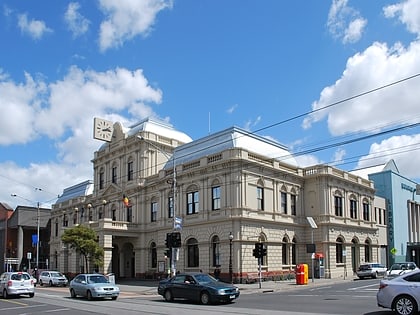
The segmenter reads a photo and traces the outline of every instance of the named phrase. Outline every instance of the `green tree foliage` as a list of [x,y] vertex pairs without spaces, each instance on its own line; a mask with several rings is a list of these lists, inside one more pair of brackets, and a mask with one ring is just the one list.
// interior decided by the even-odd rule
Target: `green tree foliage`
[[61,238],[62,242],[78,252],[84,257],[86,271],[89,271],[89,261],[93,263],[96,266],[102,266],[103,262],[104,250],[99,245],[97,241],[97,236],[95,231],[88,227],[80,225],[65,230]]

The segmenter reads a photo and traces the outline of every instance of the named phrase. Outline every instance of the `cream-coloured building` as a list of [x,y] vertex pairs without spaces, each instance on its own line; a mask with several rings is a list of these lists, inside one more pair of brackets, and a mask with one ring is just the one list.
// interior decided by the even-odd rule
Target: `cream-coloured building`
[[[305,168],[299,167],[287,148],[278,143],[234,127],[210,135],[194,141],[184,133],[177,131],[169,124],[153,119],[147,119],[129,128],[115,122],[112,140],[102,144],[93,157],[94,179],[68,188],[53,207],[51,219],[52,232],[50,246],[51,266],[67,273],[82,272],[82,261],[77,253],[63,246],[60,238],[64,230],[77,224],[86,224],[97,232],[100,245],[105,249],[104,264],[100,272],[113,273],[118,277],[150,277],[166,273],[170,267],[168,259],[164,256],[166,235],[173,230],[175,224],[180,227],[182,245],[177,254],[176,270],[213,272],[220,265],[221,277],[226,279],[232,276],[234,282],[244,281],[258,270],[258,260],[252,256],[255,242],[262,242],[268,251],[261,264],[264,277],[279,277],[290,272],[300,263],[314,264],[315,276],[333,278],[350,276],[360,263],[380,261],[386,248],[385,202],[375,198],[375,190],[371,181],[327,165],[318,165]],[[316,254],[312,255],[308,244],[316,244]],[[311,227],[307,217],[313,218],[317,228]]]

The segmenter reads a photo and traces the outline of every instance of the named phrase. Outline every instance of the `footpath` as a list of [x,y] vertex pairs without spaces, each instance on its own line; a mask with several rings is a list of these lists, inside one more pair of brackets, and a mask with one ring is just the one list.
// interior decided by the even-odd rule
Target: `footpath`
[[[241,294],[264,293],[283,291],[298,290],[302,288],[328,286],[337,283],[349,281],[354,281],[354,277],[350,276],[350,277],[335,279],[309,279],[307,284],[296,284],[296,280],[268,281],[257,282],[248,284],[233,284],[239,288]],[[115,282],[123,295],[158,295],[157,293],[158,281],[154,280],[131,280],[119,279]]]

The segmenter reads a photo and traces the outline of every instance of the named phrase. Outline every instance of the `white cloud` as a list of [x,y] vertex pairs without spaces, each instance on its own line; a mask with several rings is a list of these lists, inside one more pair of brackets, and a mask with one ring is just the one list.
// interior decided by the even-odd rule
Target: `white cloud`
[[[156,116],[151,105],[160,103],[162,99],[162,94],[161,90],[151,87],[140,69],[132,71],[122,68],[99,72],[91,70],[84,71],[76,66],[70,68],[67,74],[63,79],[47,85],[41,80],[36,80],[26,73],[26,81],[22,83],[12,82],[4,73],[0,77],[0,107],[9,114],[0,116],[0,145],[7,145],[47,139],[52,143],[49,149],[54,153],[48,153],[55,161],[20,167],[10,162],[4,162],[0,167],[5,166],[3,176],[30,183],[39,187],[49,187],[51,191],[56,191],[84,180],[92,178],[92,153],[98,149],[102,143],[85,135],[92,135],[93,117],[101,117],[115,121],[119,121],[127,126],[148,116]],[[130,122],[126,116],[131,116]]]
[[89,28],[90,22],[90,21],[78,12],[80,8],[80,4],[76,2],[71,2],[68,6],[64,16],[65,21],[69,29],[72,33],[74,38],[79,36],[87,32]]
[[248,131],[251,131],[252,127],[255,127],[261,120],[261,116],[258,116],[254,121],[250,120],[248,120],[245,124],[243,128]]
[[107,15],[107,19],[101,24],[100,29],[99,40],[100,50],[104,51],[110,48],[118,48],[126,41],[131,39],[138,35],[147,36],[151,31],[151,29],[155,23],[156,17],[159,12],[165,9],[171,9],[173,4],[173,0],[145,0],[141,1],[135,0],[100,0],[100,9]]
[[408,0],[397,4],[387,6],[383,9],[384,15],[388,18],[392,18],[397,17],[404,24],[405,24],[408,30],[409,31],[418,35],[420,35],[420,2],[417,0]]
[[368,155],[363,157],[359,160],[357,168],[362,168],[374,165],[388,162],[390,159],[394,159],[400,172],[404,176],[409,173],[411,178],[420,178],[420,169],[417,157],[420,147],[420,134],[415,135],[410,135],[394,136],[379,143],[373,143],[370,148]]
[[328,118],[328,127],[331,134],[335,136],[356,132],[378,130],[385,126],[407,124],[419,120],[418,102],[420,98],[419,77],[404,82],[367,95],[350,100],[324,110],[320,109],[334,103],[373,89],[389,84],[414,75],[414,69],[420,69],[420,42],[413,42],[407,49],[399,44],[389,48],[386,44],[375,43],[362,52],[355,55],[348,60],[346,67],[340,79],[333,85],[327,87],[322,90],[319,100],[312,104],[313,110],[320,110],[304,119],[303,127],[308,128],[315,122]]
[[328,16],[327,25],[328,30],[333,37],[341,40],[344,44],[349,43],[354,43],[359,41],[367,24],[367,20],[361,17],[360,12],[351,7],[348,6],[348,0],[333,0]]
[[26,33],[27,34],[34,39],[39,39],[43,37],[43,35],[52,31],[51,29],[47,27],[44,21],[36,20],[33,19],[29,21],[27,15],[28,14],[19,14],[18,17],[18,25],[22,33]]
[[229,108],[228,108],[226,112],[229,114],[231,114],[238,108],[238,104],[234,104],[234,105]]
[[335,163],[337,163],[342,162],[346,154],[346,151],[344,149],[340,148],[339,148],[334,152],[333,161]]

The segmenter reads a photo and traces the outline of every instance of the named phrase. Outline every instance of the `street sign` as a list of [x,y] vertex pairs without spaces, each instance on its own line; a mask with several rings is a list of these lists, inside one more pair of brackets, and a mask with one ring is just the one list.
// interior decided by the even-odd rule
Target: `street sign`
[[395,247],[390,250],[390,251],[392,255],[395,255],[397,253],[397,249]]
[[31,252],[27,252],[27,259],[30,260],[32,259],[32,253]]

